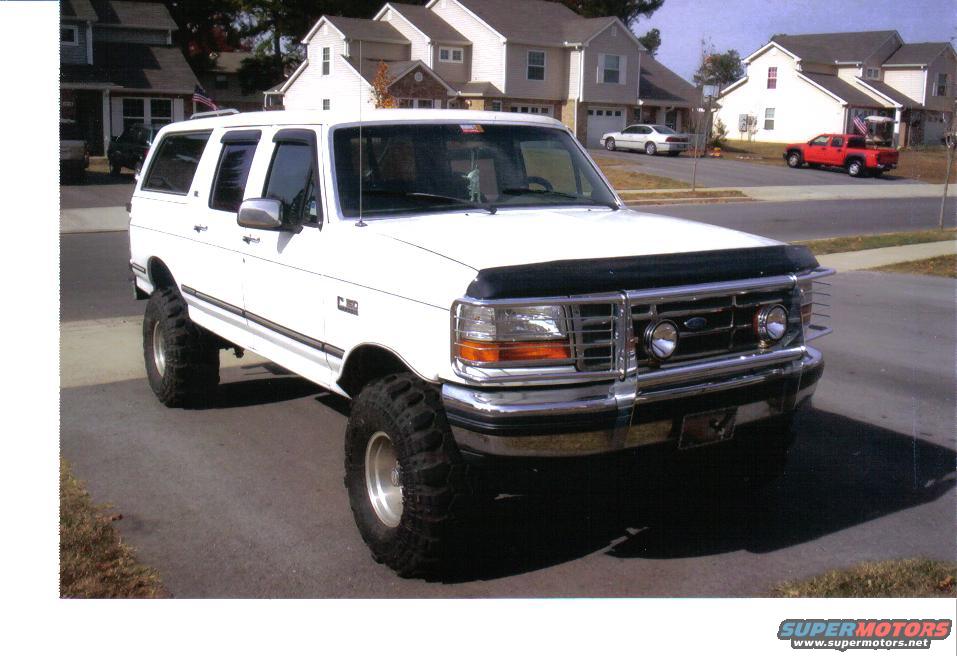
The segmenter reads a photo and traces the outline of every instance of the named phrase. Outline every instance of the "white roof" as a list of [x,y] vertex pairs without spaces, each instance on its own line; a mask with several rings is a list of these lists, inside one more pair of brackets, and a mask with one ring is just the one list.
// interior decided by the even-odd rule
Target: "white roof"
[[[347,110],[288,110],[247,112],[214,117],[193,119],[169,124],[167,131],[186,131],[227,127],[244,127],[286,125],[322,125],[355,124],[359,122],[359,112],[354,108]],[[370,109],[361,111],[362,124],[381,122],[459,122],[463,124],[504,122],[545,125],[551,127],[564,127],[560,121],[546,116],[512,112],[497,112],[470,110],[427,109]]]

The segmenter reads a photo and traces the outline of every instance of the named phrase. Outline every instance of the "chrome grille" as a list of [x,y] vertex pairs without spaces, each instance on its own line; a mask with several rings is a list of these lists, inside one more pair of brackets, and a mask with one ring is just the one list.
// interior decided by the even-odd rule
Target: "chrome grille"
[[[642,338],[647,328],[662,319],[671,319],[678,328],[679,338],[676,352],[668,359],[669,363],[756,350],[761,347],[753,325],[753,318],[758,306],[765,305],[782,304],[791,311],[792,302],[789,290],[772,290],[719,296],[700,299],[632,305],[632,317],[636,342],[636,354],[639,367],[650,367],[654,363],[645,351]],[[795,318],[792,311],[792,323]]]

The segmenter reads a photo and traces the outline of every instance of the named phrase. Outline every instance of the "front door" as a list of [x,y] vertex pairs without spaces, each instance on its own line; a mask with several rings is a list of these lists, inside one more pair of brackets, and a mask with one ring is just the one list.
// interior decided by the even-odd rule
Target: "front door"
[[810,142],[805,150],[805,154],[804,158],[807,163],[826,164],[828,161],[828,136],[818,136]]
[[256,341],[255,350],[271,360],[316,382],[333,383],[328,355],[339,363],[343,352],[325,343],[325,309],[329,286],[326,278],[318,273],[329,257],[326,251],[328,239],[322,232],[321,194],[319,187],[317,135],[313,129],[286,128],[276,131],[270,143],[263,143],[256,161],[247,196],[280,200],[284,225],[301,229],[267,230],[242,228],[243,271],[246,315],[249,330]]

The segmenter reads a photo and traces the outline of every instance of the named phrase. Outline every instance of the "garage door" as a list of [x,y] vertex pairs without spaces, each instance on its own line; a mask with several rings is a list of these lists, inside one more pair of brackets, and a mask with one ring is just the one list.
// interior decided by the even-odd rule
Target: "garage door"
[[601,138],[603,134],[610,132],[619,131],[625,127],[625,113],[623,109],[605,108],[589,108],[587,111],[587,120],[586,147],[599,147],[601,144]]

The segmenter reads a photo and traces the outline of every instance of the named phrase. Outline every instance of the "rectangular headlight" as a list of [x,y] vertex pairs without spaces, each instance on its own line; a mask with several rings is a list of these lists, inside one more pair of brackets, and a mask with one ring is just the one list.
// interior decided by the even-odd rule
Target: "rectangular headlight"
[[465,363],[530,362],[545,360],[570,360],[571,352],[564,311],[561,306],[489,307],[460,304],[456,310],[453,353]]

